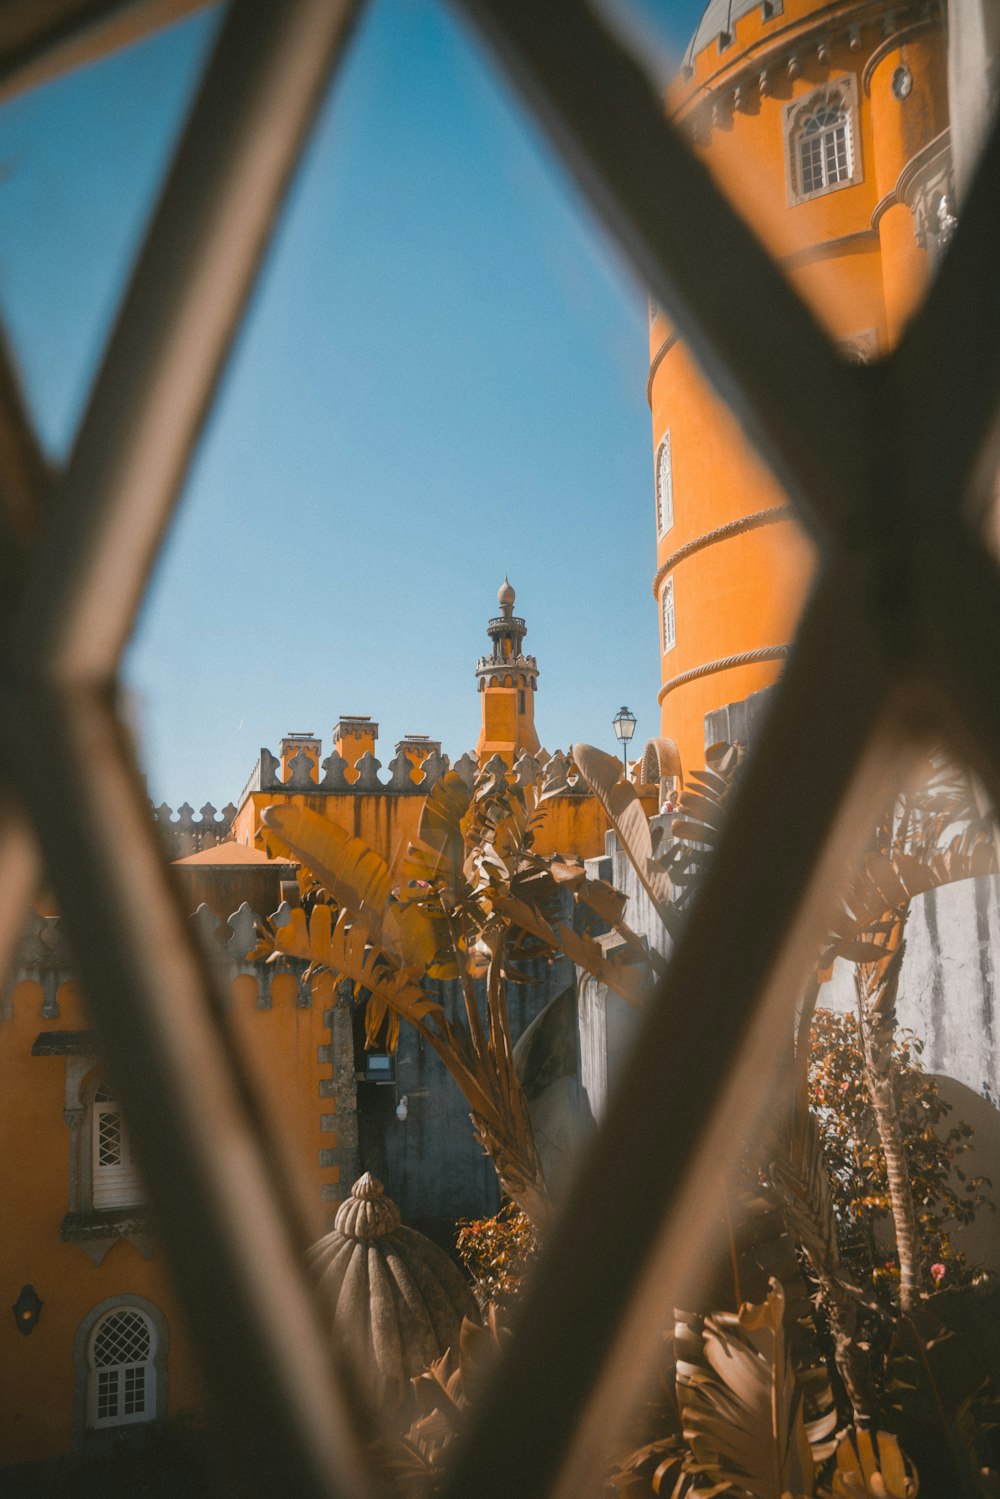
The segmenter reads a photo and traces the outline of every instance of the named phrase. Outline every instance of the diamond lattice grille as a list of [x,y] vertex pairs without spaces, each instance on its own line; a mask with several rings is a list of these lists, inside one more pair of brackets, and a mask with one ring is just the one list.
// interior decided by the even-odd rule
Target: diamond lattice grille
[[122,1164],[122,1143],[121,1118],[118,1112],[105,1109],[98,1114],[98,1165],[113,1167]]
[[[452,1469],[450,1499],[551,1495],[564,1480],[593,1402],[612,1418],[659,1327],[657,1316],[696,1259],[713,1210],[698,1169],[728,1160],[761,1101],[765,1036],[783,1022],[780,989],[794,986],[817,936],[834,874],[872,808],[872,765],[927,735],[941,736],[970,761],[1000,801],[1000,577],[971,516],[1000,397],[1000,132],[995,128],[934,287],[898,350],[879,367],[848,367],[663,116],[659,95],[584,0],[455,0],[508,72],[625,253],[782,483],[824,559],[785,673],[711,870],[559,1223],[552,1229],[524,1315]],[[221,1425],[246,1493],[357,1497],[375,1488],[363,1399],[332,1360],[316,1322],[300,1254],[302,1235],[262,1119],[214,1009],[212,984],[169,880],[128,742],[112,706],[119,659],[292,169],[358,6],[345,0],[233,0],[64,472],[50,475],[7,370],[0,380],[3,676],[0,730],[4,769],[4,967],[43,863],[57,892]],[[56,0],[29,49],[35,78],[55,69],[78,7]],[[15,74],[26,44],[0,22],[0,72]],[[138,35],[151,8],[108,4],[87,6],[87,20],[125,8]],[[686,1057],[685,1089],[663,1086],[664,1058]],[[231,1190],[235,1142],[239,1142],[240,1190]]]
[[102,1322],[94,1340],[92,1358],[95,1367],[145,1362],[150,1358],[151,1340],[148,1325],[142,1314],[129,1310],[113,1314]]

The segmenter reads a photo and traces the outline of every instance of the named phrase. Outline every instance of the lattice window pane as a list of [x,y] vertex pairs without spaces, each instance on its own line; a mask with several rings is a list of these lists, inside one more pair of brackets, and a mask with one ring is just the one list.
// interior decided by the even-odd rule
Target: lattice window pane
[[658,452],[656,480],[657,526],[657,533],[660,537],[674,525],[671,438],[668,431],[662,439]]
[[149,1359],[151,1350],[151,1337],[146,1319],[139,1312],[125,1311],[110,1316],[101,1325],[93,1344],[93,1364],[98,1368],[104,1365],[143,1362]]
[[117,1110],[100,1110],[97,1120],[98,1146],[98,1165],[111,1167],[120,1166],[123,1158],[121,1116]]
[[108,1421],[114,1419],[119,1413],[119,1381],[120,1371],[116,1369],[106,1369],[99,1372],[98,1376],[96,1416],[98,1421]]
[[674,596],[673,579],[669,578],[665,583],[661,599],[663,652],[667,652],[673,648],[676,642]]
[[839,123],[827,132],[824,137],[825,164],[827,183],[833,183],[844,180],[849,176],[847,153],[846,127],[843,123]]
[[804,193],[811,193],[823,186],[822,169],[822,153],[820,140],[808,137],[803,140],[801,151],[802,179],[802,189]]
[[124,1382],[123,1414],[127,1416],[142,1413],[145,1409],[145,1369],[141,1367],[126,1368],[123,1372]]

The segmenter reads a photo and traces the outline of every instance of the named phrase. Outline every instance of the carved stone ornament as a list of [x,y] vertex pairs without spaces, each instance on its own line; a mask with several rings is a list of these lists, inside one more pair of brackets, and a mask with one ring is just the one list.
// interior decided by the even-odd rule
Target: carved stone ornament
[[308,1254],[321,1305],[328,1318],[332,1337],[354,1358],[360,1377],[372,1386],[375,1397],[388,1406],[401,1406],[409,1396],[411,1378],[457,1343],[463,1318],[480,1319],[464,1277],[445,1252],[421,1234],[401,1224],[399,1211],[370,1172],[363,1174],[337,1212],[334,1229],[312,1247]]
[[937,139],[918,155],[901,176],[897,189],[897,197],[908,205],[913,216],[915,241],[930,254],[932,263],[936,263],[944,253],[957,227],[955,208],[956,197],[950,149],[945,136]]

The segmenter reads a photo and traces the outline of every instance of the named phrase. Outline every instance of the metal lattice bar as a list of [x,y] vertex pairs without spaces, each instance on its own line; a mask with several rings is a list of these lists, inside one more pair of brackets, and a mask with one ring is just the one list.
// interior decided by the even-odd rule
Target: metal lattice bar
[[[65,915],[108,1063],[116,1080],[211,1390],[240,1398],[218,1402],[247,1489],[271,1494],[286,1483],[304,1495],[361,1494],[368,1490],[364,1411],[337,1369],[318,1325],[302,1259],[303,1238],[262,1118],[218,1016],[212,988],[169,879],[138,775],[100,678],[114,670],[285,187],[355,8],[312,1],[278,6],[243,0],[224,27],[103,365],[21,609],[15,686],[8,677],[5,759],[15,765],[28,742],[35,751],[18,775]],[[62,679],[46,687],[41,670]]]
[[271,229],[335,59],[357,10],[356,0],[237,0],[222,30],[110,342],[58,494],[43,554],[21,613],[16,647],[22,670],[45,672],[65,680],[100,679],[116,668]]
[[[981,511],[984,502],[993,502],[997,455],[989,441],[997,420],[1000,384],[1000,345],[996,335],[1000,320],[1000,211],[1000,117],[985,144],[954,238],[931,286],[924,305],[911,324],[891,361],[895,382],[900,484],[916,502],[955,514],[967,501],[970,484],[990,491],[973,496]],[[990,465],[989,476],[981,470],[985,459]]]
[[[879,777],[908,736],[950,732],[1000,794],[1000,594],[995,564],[957,512],[984,456],[1000,390],[1000,294],[995,289],[1000,132],[995,131],[952,251],[900,351],[878,371],[848,368],[668,123],[654,90],[587,6],[542,0],[461,0],[517,80],[596,207],[760,447],[826,552],[826,562],[708,879],[539,1269],[515,1338],[448,1482],[451,1497],[550,1494],[575,1471],[587,1409],[612,1426],[628,1403],[663,1309],[688,1281],[707,1242],[711,1205],[702,1172],[720,1170],[757,1115],[800,978],[854,837],[872,811]],[[164,865],[107,681],[114,670],[273,219],[352,7],[296,0],[277,6],[242,0],[225,27],[98,380],[9,662],[0,728],[8,783],[21,791],[56,886],[206,1372],[234,1450],[246,1443],[246,1486],[260,1493],[356,1494],[368,1489],[365,1413],[318,1333],[300,1260],[295,1211]],[[24,892],[33,878],[31,837],[8,818],[0,843]],[[741,298],[722,298],[734,255],[740,260]],[[666,1074],[674,1058],[684,1058],[683,1096]],[[21,764],[26,728],[36,752]]]
[[[752,1132],[784,1055],[774,1036],[787,1035],[800,985],[829,909],[832,871],[844,872],[846,847],[873,804],[874,780],[862,765],[882,703],[882,660],[872,655],[860,606],[844,614],[845,604],[858,603],[849,576],[828,577],[809,608],[699,901],[646,1013],[597,1135],[530,1287],[513,1345],[479,1411],[479,1421],[447,1491],[450,1499],[475,1491],[485,1499],[550,1492],[589,1401],[600,1404],[601,1420],[612,1427],[639,1394],[666,1315],[696,1274],[710,1230],[716,1184]],[[764,889],[768,900],[756,907],[753,892]],[[490,1447],[497,1429],[511,1438]],[[850,794],[854,818],[842,814]],[[618,1338],[617,1357],[604,1363]]]
[[213,0],[5,0],[0,12],[0,100],[48,81],[71,68],[82,66],[142,38],[155,29],[206,7]]
[[[103,1051],[129,1123],[130,1133],[188,1319],[220,1424],[247,1491],[263,1494],[287,1491],[314,1497],[367,1493],[364,1411],[333,1366],[333,1353],[317,1319],[304,1264],[304,1234],[266,1125],[239,1063],[180,901],[174,893],[125,738],[105,693],[84,687],[46,695],[36,689],[17,704],[17,722],[34,747],[23,785],[74,947]],[[116,828],[113,847],[105,834]]]
[[[722,398],[734,408],[796,506],[802,524],[819,535],[828,531],[835,517],[848,514],[867,483],[861,446],[845,450],[842,421],[859,430],[868,420],[862,387],[741,217],[715,187],[708,172],[668,120],[656,89],[591,7],[576,0],[455,0],[456,8],[472,18],[539,119],[590,202],[627,255],[641,281],[658,298]],[[734,264],[739,266],[741,296],[724,295]],[[762,356],[768,346],[782,348],[780,360]]]

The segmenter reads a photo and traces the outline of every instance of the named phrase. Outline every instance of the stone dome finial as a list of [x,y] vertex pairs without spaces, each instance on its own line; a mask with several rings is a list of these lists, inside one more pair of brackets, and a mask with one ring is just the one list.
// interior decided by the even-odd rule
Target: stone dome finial
[[401,1224],[399,1211],[374,1176],[367,1172],[354,1184],[350,1197],[338,1208],[334,1229],[310,1248],[309,1259],[321,1304],[337,1344],[353,1356],[359,1376],[370,1383],[374,1397],[393,1406],[402,1406],[410,1397],[409,1381],[450,1347],[457,1347],[463,1318],[479,1321],[476,1305],[460,1271],[445,1252],[421,1234]]
[[350,1197],[339,1207],[335,1220],[335,1230],[348,1238],[370,1242],[389,1236],[400,1226],[401,1218],[397,1206],[385,1196],[384,1187],[370,1172],[366,1172],[355,1182]]
[[501,606],[508,605],[512,608],[516,597],[515,592],[505,574],[504,582],[498,592],[498,601]]

